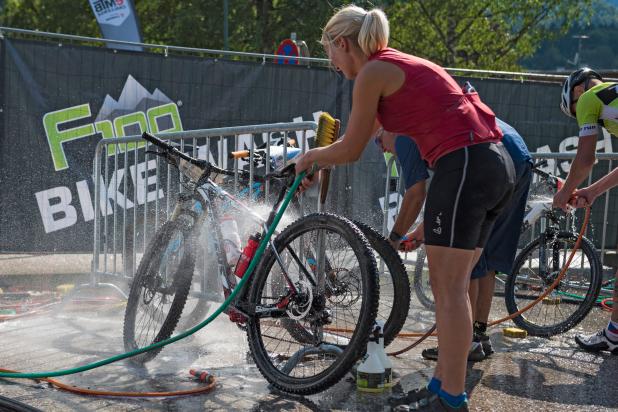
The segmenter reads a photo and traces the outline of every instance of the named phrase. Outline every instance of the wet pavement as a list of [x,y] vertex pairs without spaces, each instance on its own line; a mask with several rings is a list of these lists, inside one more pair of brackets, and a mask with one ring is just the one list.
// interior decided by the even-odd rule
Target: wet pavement
[[[213,392],[201,395],[155,399],[104,398],[71,394],[51,387],[46,383],[29,380],[0,379],[0,395],[14,399],[45,411],[81,411],[100,410],[119,411],[142,410],[302,411],[311,410],[381,411],[388,410],[387,398],[390,392],[378,395],[357,393],[353,383],[346,378],[324,393],[306,397],[296,397],[271,391],[251,360],[245,333],[221,316],[196,335],[167,347],[151,362],[144,367],[137,367],[125,360],[87,372],[58,378],[61,382],[94,389],[120,391],[168,391],[194,388],[198,385],[188,373],[191,368],[206,369],[218,378]],[[591,411],[618,410],[618,356],[607,353],[591,354],[578,350],[573,340],[574,333],[592,333],[606,324],[609,314],[595,308],[582,324],[566,334],[549,339],[537,338],[514,339],[502,336],[501,327],[490,329],[490,336],[497,352],[483,362],[469,364],[467,389],[471,397],[470,411]],[[0,323],[0,368],[28,371],[46,371],[69,368],[100,360],[122,352],[123,303],[113,300],[103,304],[67,303],[61,310]],[[391,392],[400,392],[425,384],[432,374],[433,362],[421,359],[421,349],[436,345],[435,339],[431,338],[418,347],[393,360],[397,383]],[[432,321],[431,313],[423,309],[414,296],[405,330],[418,332],[427,328]],[[505,314],[503,299],[496,296],[492,313],[493,318]],[[388,350],[406,347],[412,341],[400,338]]]

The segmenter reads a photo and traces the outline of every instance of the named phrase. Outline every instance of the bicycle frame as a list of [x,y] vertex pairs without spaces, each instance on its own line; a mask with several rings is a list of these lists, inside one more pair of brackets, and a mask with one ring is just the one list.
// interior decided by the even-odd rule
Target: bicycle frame
[[[239,209],[253,220],[260,226],[262,238],[275,256],[289,290],[288,294],[282,297],[274,304],[267,307],[257,306],[253,308],[249,308],[245,299],[249,284],[251,279],[244,283],[242,288],[238,293],[238,298],[229,305],[228,312],[236,311],[243,316],[231,319],[239,324],[244,323],[244,319],[250,316],[269,317],[276,318],[285,316],[287,303],[298,291],[294,283],[291,279],[275,247],[272,236],[267,238],[269,228],[275,220],[277,215],[284,213],[289,203],[283,201],[289,197],[290,185],[286,183],[287,191],[281,191],[266,221],[250,209],[241,201],[226,191],[210,179],[210,171],[225,172],[204,161],[199,161],[183,154],[171,146],[151,136],[150,141],[163,148],[169,152],[156,152],[178,168],[190,181],[183,183],[188,192],[180,194],[172,215],[171,220],[177,219],[183,213],[194,216],[193,230],[203,227],[204,221],[208,220],[215,233],[215,252],[217,257],[218,273],[226,298],[231,294],[238,282],[228,263],[226,254],[222,247],[223,239],[219,225],[220,217],[218,200],[227,207]],[[322,287],[325,283],[318,264],[318,280],[304,266],[296,253],[288,247],[288,251],[312,286]],[[293,176],[293,169],[288,167],[279,172],[279,178],[288,178]],[[318,241],[317,252],[321,256],[322,245]],[[171,155],[178,156],[180,159],[170,159]],[[251,276],[252,272],[244,275]]]

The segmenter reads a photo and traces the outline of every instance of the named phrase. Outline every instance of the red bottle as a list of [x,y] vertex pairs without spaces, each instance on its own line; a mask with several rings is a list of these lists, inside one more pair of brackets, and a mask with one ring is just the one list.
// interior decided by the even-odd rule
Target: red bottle
[[236,265],[234,273],[237,277],[242,278],[244,275],[255,253],[258,248],[260,240],[260,233],[250,236],[247,244],[243,250],[240,256]]

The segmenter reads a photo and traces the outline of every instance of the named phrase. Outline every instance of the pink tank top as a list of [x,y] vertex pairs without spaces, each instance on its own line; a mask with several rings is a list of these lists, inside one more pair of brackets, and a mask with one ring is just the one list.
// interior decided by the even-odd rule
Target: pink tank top
[[463,147],[479,143],[501,141],[502,133],[496,123],[493,111],[481,101],[477,93],[464,93],[455,80],[441,67],[427,60],[400,52],[390,47],[372,54],[368,60],[379,60],[395,64],[405,72],[405,81],[401,88],[392,94],[380,99],[377,117],[385,130],[400,134],[409,135],[417,144],[423,158],[432,167],[441,156]]

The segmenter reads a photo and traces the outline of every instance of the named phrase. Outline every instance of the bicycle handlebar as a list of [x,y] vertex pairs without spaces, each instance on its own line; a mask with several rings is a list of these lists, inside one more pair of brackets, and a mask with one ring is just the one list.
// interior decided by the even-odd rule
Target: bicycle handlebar
[[202,166],[202,161],[194,158],[182,152],[170,144],[169,144],[155,136],[145,132],[142,134],[142,138],[155,145],[163,149],[168,153],[183,159],[195,165]]
[[541,177],[541,181],[542,180],[548,183],[556,190],[561,190],[564,184],[564,180],[557,176],[551,173],[539,169],[548,165],[547,159],[544,159],[534,164],[533,163],[532,171]]
[[[156,146],[164,150],[167,159],[173,164],[179,167],[179,169],[184,169],[178,159],[181,159],[199,168],[208,175],[212,172],[223,174],[234,174],[232,172],[222,169],[205,160],[194,158],[182,152],[175,147],[159,138],[144,131],[142,138]],[[196,176],[192,175],[191,177],[195,178]]]
[[[234,176],[235,172],[223,169],[205,160],[194,158],[182,152],[175,147],[161,139],[147,132],[143,132],[142,138],[156,146],[163,149],[164,153],[156,152],[164,155],[168,161],[176,166],[185,174],[197,181],[205,174],[209,177],[212,172],[229,176]],[[288,166],[279,171],[270,173],[266,176],[262,176],[254,175],[254,179],[258,181],[269,178],[280,178],[287,177],[287,175],[292,174],[294,169]],[[202,172],[196,173],[188,169],[187,165],[183,165],[178,159],[181,159],[190,164],[199,168]],[[241,151],[237,152],[232,152],[233,156],[240,154],[248,156],[249,151]],[[245,171],[236,171],[241,176],[248,177],[249,173]]]

